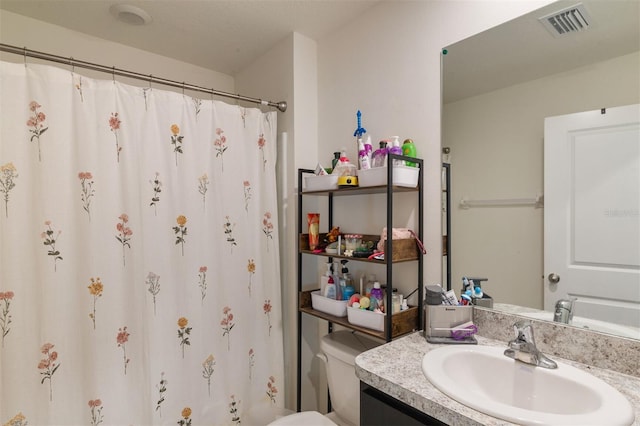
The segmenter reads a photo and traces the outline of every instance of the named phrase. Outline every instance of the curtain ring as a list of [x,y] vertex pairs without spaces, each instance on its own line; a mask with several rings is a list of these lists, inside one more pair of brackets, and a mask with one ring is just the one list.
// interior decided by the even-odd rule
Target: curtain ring
[[184,97],[185,94],[185,83],[183,80],[182,85],[182,93]]
[[153,78],[152,74],[150,74],[149,77],[149,82],[148,80],[149,85],[149,89],[153,88],[151,86]]
[[112,76],[113,82],[115,85],[115,66],[112,66]]
[[23,46],[24,63],[25,69],[27,66],[27,50],[26,45],[24,48]]
[[73,57],[70,57],[69,59],[69,63],[72,69],[72,74],[76,73],[75,72],[75,65],[73,61]]

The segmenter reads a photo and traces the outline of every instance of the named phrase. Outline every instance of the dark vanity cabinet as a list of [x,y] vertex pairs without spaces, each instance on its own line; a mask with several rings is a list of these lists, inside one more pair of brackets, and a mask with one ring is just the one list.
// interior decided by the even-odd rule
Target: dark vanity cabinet
[[360,382],[360,426],[390,426],[437,425],[446,425],[446,424],[370,386],[363,382]]

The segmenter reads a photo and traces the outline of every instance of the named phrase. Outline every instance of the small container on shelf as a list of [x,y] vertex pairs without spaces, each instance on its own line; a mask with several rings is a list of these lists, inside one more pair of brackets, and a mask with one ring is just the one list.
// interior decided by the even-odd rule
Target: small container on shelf
[[384,323],[386,316],[386,314],[376,312],[358,308],[347,307],[348,322],[351,324],[379,331],[384,331]]
[[325,297],[321,295],[319,290],[311,292],[311,297],[312,305],[313,309],[338,317],[343,317],[347,316],[347,310],[348,300],[336,300]]
[[[393,185],[397,186],[413,188],[417,187],[419,172],[419,168],[415,167],[410,167],[402,165],[395,165],[393,168]],[[370,169],[358,171],[359,185],[361,187],[382,186],[387,184],[387,167],[374,167]]]
[[315,191],[334,190],[338,189],[338,175],[325,175],[317,176],[315,175],[305,176],[305,184],[304,191]]

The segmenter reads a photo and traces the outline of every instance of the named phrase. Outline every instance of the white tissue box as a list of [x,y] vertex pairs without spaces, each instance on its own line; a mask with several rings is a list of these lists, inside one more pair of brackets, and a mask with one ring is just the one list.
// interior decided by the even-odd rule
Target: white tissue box
[[329,314],[339,317],[343,317],[347,316],[347,310],[348,300],[336,300],[325,297],[321,295],[319,290],[311,292],[312,305],[313,309]]
[[[393,182],[394,186],[398,186],[414,188],[417,186],[419,173],[419,168],[400,165],[393,166]],[[358,170],[359,187],[382,186],[387,185],[387,167],[376,167],[370,169]]]

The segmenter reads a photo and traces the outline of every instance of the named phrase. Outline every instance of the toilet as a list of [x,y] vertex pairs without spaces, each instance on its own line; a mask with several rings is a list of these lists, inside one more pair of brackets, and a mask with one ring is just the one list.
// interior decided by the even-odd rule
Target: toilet
[[342,330],[325,335],[322,339],[320,345],[321,353],[317,355],[325,362],[325,369],[327,373],[327,379],[333,411],[325,416],[315,411],[309,411],[297,413],[282,417],[269,424],[273,426],[293,425],[318,426],[355,426],[360,424],[360,384],[355,372],[355,358],[359,354],[382,344],[370,338],[355,333],[349,330]]

